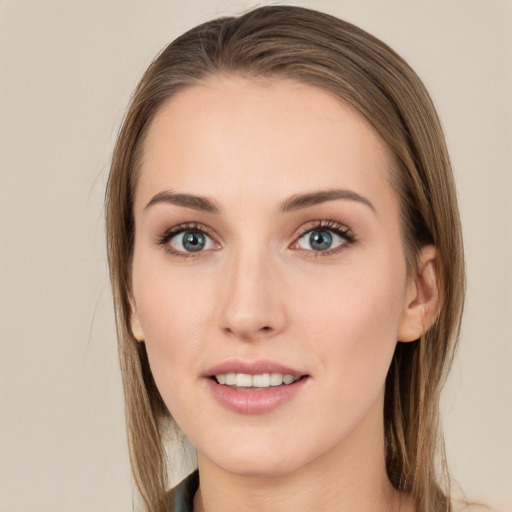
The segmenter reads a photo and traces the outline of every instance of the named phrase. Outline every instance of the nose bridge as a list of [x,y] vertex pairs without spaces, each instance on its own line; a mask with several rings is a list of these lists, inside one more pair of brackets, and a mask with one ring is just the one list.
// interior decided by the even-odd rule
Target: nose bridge
[[275,268],[277,263],[269,253],[268,247],[255,247],[255,244],[246,244],[239,247],[230,254],[225,263],[225,277],[222,281],[222,299],[219,304],[219,325],[224,331],[243,339],[248,339],[269,335],[284,329],[285,319],[284,305],[281,300],[278,275]]

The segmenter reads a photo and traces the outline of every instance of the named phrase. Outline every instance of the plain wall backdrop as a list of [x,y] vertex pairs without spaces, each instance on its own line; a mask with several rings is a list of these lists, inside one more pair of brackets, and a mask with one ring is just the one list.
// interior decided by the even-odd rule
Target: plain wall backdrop
[[[102,203],[111,150],[130,95],[144,69],[159,50],[186,29],[222,14],[237,14],[258,4],[250,1],[179,0],[0,0],[0,399],[0,512],[86,512],[96,511],[125,512],[132,509],[132,486],[127,453],[120,377],[105,254]],[[323,10],[355,23],[384,40],[408,61],[425,82],[437,106],[444,125],[457,180],[467,256],[468,294],[460,349],[446,391],[443,408],[448,456],[453,475],[469,496],[496,506],[499,511],[512,510],[512,269],[512,0],[306,0],[293,3]]]

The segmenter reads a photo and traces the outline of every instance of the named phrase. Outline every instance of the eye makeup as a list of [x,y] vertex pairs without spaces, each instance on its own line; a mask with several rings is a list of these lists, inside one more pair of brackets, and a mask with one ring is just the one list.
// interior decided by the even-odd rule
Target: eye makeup
[[[156,240],[156,244],[163,247],[165,251],[173,257],[182,258],[198,257],[206,250],[217,250],[221,248],[220,244],[216,241],[211,229],[201,224],[194,222],[187,222],[172,227],[168,229],[160,236]],[[185,246],[188,242],[181,240],[185,250],[181,250],[175,247],[172,242],[180,234],[186,235],[189,234],[189,242],[194,242],[193,246],[189,243],[190,251]]]
[[[350,229],[344,225],[332,220],[316,220],[308,223],[301,228],[300,233],[290,248],[294,250],[302,251],[309,257],[324,257],[331,256],[336,254],[357,242],[356,238]],[[304,248],[304,242],[309,243],[311,248]],[[305,240],[301,241],[304,237]]]
[[[357,242],[356,238],[350,229],[341,223],[331,220],[314,220],[306,223],[299,229],[298,234],[294,236],[294,241],[287,247],[291,250],[298,251],[309,257],[328,257],[336,254]],[[171,227],[155,239],[156,244],[164,248],[167,253],[173,257],[182,258],[197,258],[210,251],[221,249],[221,244],[217,241],[218,237],[214,233],[212,229],[200,223],[194,222],[186,222]]]

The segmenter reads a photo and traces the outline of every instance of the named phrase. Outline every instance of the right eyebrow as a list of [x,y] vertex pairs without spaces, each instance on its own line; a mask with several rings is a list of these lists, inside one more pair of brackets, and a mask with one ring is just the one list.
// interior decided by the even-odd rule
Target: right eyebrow
[[173,193],[169,191],[162,191],[153,196],[145,207],[145,209],[160,203],[165,203],[207,212],[212,213],[219,213],[220,211],[213,201],[206,197],[180,193]]

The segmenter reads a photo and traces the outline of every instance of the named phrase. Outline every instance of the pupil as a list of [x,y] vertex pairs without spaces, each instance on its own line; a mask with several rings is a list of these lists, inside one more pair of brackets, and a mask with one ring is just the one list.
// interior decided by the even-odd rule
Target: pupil
[[310,244],[312,249],[320,251],[329,249],[332,243],[332,236],[329,232],[325,231],[316,231],[311,233],[310,238]]
[[195,252],[199,251],[203,249],[205,245],[205,237],[200,233],[188,232],[184,234],[183,241],[183,245],[186,250],[190,252]]

